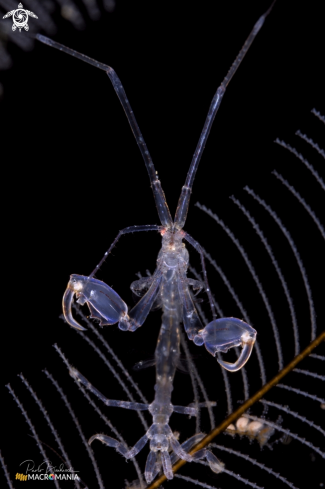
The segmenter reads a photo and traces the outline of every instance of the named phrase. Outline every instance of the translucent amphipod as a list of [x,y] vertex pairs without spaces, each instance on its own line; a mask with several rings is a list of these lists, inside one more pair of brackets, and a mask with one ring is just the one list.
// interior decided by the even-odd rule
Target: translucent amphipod
[[[106,406],[117,407],[139,411],[148,410],[152,417],[152,425],[130,450],[121,441],[100,433],[93,435],[88,443],[98,440],[110,447],[114,448],[127,459],[133,459],[149,441],[150,450],[145,469],[145,479],[149,484],[162,469],[167,479],[173,479],[172,462],[179,458],[190,463],[205,459],[214,473],[222,472],[224,466],[209,449],[203,448],[193,453],[188,453],[203,434],[199,432],[181,445],[168,424],[173,412],[194,416],[198,415],[198,407],[172,405],[173,380],[180,356],[180,329],[182,324],[189,339],[199,346],[204,345],[213,356],[218,352],[227,352],[230,348],[241,346],[243,350],[234,364],[218,360],[222,367],[233,372],[242,368],[250,357],[256,338],[256,331],[246,323],[233,317],[216,319],[215,305],[208,282],[203,249],[199,243],[184,231],[194,179],[213,121],[219,108],[227,87],[274,4],[258,19],[239,54],[213,97],[204,126],[180,195],[174,219],[171,216],[159,178],[120,79],[112,68],[38,34],[36,39],[105,71],[110,80],[127,116],[146,165],[161,225],[150,225],[130,226],[120,231],[99,263],[89,276],[71,275],[63,300],[63,312],[68,323],[78,330],[85,330],[72,316],[71,308],[74,296],[81,305],[88,304],[92,317],[99,320],[101,325],[117,324],[122,331],[134,331],[143,324],[151,309],[158,306],[163,310],[162,323],[155,353],[156,379],[154,400],[151,404],[108,399],[102,394],[76,369],[70,367],[70,375],[104,402]],[[162,248],[158,256],[156,270],[152,276],[134,282],[131,287],[141,298],[129,313],[126,304],[116,292],[105,283],[93,278],[122,235],[143,231],[156,231],[162,235]],[[210,304],[213,320],[204,327],[195,306],[190,286],[195,290],[205,289]],[[189,255],[182,240],[187,240],[200,255],[203,274],[202,282],[187,277]],[[255,432],[261,427],[255,425]],[[210,403],[203,403],[206,408]]]

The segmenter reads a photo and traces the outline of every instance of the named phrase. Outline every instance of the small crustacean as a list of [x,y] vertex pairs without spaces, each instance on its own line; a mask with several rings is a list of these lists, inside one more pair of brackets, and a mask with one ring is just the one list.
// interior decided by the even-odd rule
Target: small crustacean
[[[98,319],[102,326],[116,324],[122,331],[134,331],[143,325],[152,307],[160,307],[163,311],[162,322],[155,354],[156,372],[155,398],[151,404],[106,399],[79,371],[71,367],[69,372],[73,378],[88,388],[108,406],[137,410],[147,410],[152,414],[153,423],[146,433],[130,450],[114,438],[101,434],[92,435],[89,443],[97,439],[114,448],[127,459],[134,458],[149,440],[150,452],[147,460],[145,474],[147,482],[152,481],[162,467],[167,479],[173,478],[172,461],[178,458],[191,462],[205,458],[214,472],[223,471],[223,466],[212,452],[205,448],[190,455],[189,451],[203,435],[198,433],[181,445],[169,426],[169,418],[173,412],[197,416],[197,407],[172,405],[171,400],[174,376],[180,353],[180,326],[182,322],[189,339],[199,346],[204,345],[213,356],[218,352],[227,352],[231,347],[242,346],[242,352],[233,365],[218,358],[221,367],[231,371],[236,371],[242,368],[250,357],[256,337],[256,331],[246,323],[236,318],[216,318],[214,304],[207,279],[203,251],[199,243],[183,230],[187,216],[194,178],[214,119],[228,85],[271,9],[271,7],[257,22],[213,99],[179,199],[174,221],[171,216],[158,176],[122,85],[113,69],[61,45],[41,35],[37,35],[38,40],[87,62],[105,71],[110,79],[127,116],[146,165],[150,180],[161,225],[131,226],[120,231],[100,262],[89,276],[71,275],[63,300],[63,312],[68,323],[73,327],[81,330],[85,329],[73,318],[71,310],[74,294],[81,305],[88,304],[92,318]],[[130,310],[118,294],[110,286],[93,277],[121,236],[125,234],[149,230],[158,231],[162,237],[162,246],[157,259],[157,268],[152,276],[138,280],[131,285],[132,290],[142,296],[136,305]],[[195,307],[190,287],[197,289],[206,289],[214,319],[204,327]],[[186,277],[190,256],[182,240],[189,242],[200,254],[204,278],[204,283]]]

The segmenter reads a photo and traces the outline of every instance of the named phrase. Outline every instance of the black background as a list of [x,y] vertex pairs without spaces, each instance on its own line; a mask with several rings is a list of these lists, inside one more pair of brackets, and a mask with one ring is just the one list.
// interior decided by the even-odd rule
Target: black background
[[[57,394],[41,371],[45,366],[61,381],[82,423],[86,438],[99,431],[108,432],[76,389],[51,345],[57,341],[73,364],[108,397],[126,399],[123,390],[74,331],[60,320],[62,296],[71,273],[89,275],[120,229],[133,224],[154,224],[158,222],[147,173],[125,116],[107,76],[103,72],[38,43],[30,54],[9,45],[14,62],[12,70],[0,74],[5,93],[0,103],[1,125],[3,264],[1,386],[10,382],[32,417],[42,441],[55,448],[55,443],[16,374],[22,371],[38,393],[55,421],[75,466],[90,487],[95,487],[95,477],[75,430]],[[324,194],[304,165],[273,142],[277,136],[298,147],[324,177],[324,160],[293,134],[299,128],[324,147],[324,125],[309,111],[314,107],[324,113],[324,29],[320,3],[277,2],[227,91],[215,121],[196,178],[186,230],[208,250],[228,276],[257,329],[269,378],[277,372],[278,364],[269,318],[255,285],[236,247],[219,227],[193,205],[198,201],[217,212],[241,241],[255,267],[271,303],[279,328],[285,364],[294,356],[291,320],[283,292],[269,259],[251,227],[228,197],[233,194],[248,206],[263,229],[281,265],[296,306],[302,349],[310,342],[310,320],[306,294],[299,270],[285,239],[270,218],[241,189],[248,184],[275,208],[294,238],[308,274],[317,315],[318,333],[324,328],[324,243],[314,223],[269,171],[276,169],[295,185],[324,223]],[[156,167],[173,214],[213,94],[227,72],[258,17],[268,8],[270,2],[176,2],[134,2],[118,0],[116,9],[80,33],[58,19],[57,41],[114,67],[123,84]],[[133,305],[129,286],[138,272],[153,271],[160,244],[159,234],[151,233],[124,237],[97,275],[115,289],[129,305]],[[322,458],[294,440],[288,446],[278,443],[260,453],[256,441],[251,445],[245,440],[224,438],[219,440],[258,459],[302,488],[320,487]],[[6,389],[2,387],[1,449],[13,479],[24,459],[42,460],[27,427]],[[157,313],[135,334],[120,332],[116,326],[105,328],[104,336],[130,371],[135,363],[153,355],[161,317]],[[225,394],[221,374],[207,351],[192,347],[198,367],[212,399],[218,401],[217,422],[225,416]],[[134,479],[133,468],[114,451],[96,444],[94,448],[107,487],[123,487],[123,479]],[[286,405],[319,425],[325,416],[318,403],[279,390],[268,398]],[[266,488],[280,482],[241,459],[218,453],[229,469]],[[131,446],[144,432],[135,413],[114,410],[107,413]],[[226,317],[241,315],[218,275],[209,266],[210,286]],[[186,467],[183,472],[217,487],[243,487],[239,481]],[[284,425],[324,450],[324,440],[316,430],[290,418]],[[193,401],[188,376],[176,374],[173,402],[184,405]],[[322,382],[293,372],[288,383],[324,398]],[[153,399],[154,368],[133,373],[149,400]],[[194,431],[194,423],[175,414],[170,425],[181,432],[182,441]],[[258,388],[260,381],[255,356],[247,369],[251,394]],[[323,374],[324,362],[311,358],[301,367]],[[243,400],[240,374],[235,374],[233,400]],[[191,262],[200,270],[199,261],[191,249]],[[147,447],[138,458],[143,469],[147,452]],[[268,419],[276,420],[279,412],[273,410]],[[55,466],[60,463],[54,454],[50,456]],[[181,487],[182,481],[169,483]]]

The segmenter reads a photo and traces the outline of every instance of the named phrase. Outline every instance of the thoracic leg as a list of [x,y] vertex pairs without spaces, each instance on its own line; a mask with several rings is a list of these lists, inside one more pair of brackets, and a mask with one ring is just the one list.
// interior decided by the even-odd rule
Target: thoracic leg
[[166,451],[161,451],[161,456],[163,468],[164,473],[169,480],[173,478],[172,466],[170,456],[168,452]]
[[158,452],[150,451],[149,456],[148,454],[145,470],[145,478],[148,484],[154,479],[159,472],[161,468],[161,464],[162,464],[160,452]]
[[[189,452],[194,445],[198,443],[203,439],[205,435],[203,433],[199,433],[195,435],[194,435],[187,440],[181,444],[181,448],[186,452]],[[171,456],[171,462],[173,466],[180,457],[177,455],[175,451],[174,451]]]
[[96,434],[91,437],[88,442],[89,446],[96,438],[102,442],[107,445],[116,449],[123,456],[128,459],[135,457],[141,450],[144,447],[148,440],[147,433],[134,445],[134,447],[129,450],[120,442],[108,436],[101,434]]
[[190,285],[193,289],[193,291],[195,291],[194,297],[198,295],[205,286],[206,285],[202,282],[201,281],[190,278],[188,278],[188,285]]
[[149,277],[145,277],[135,281],[131,283],[130,287],[133,293],[138,296],[141,297],[143,296],[146,289],[149,289],[153,281],[153,277],[151,276]]
[[[177,441],[175,437],[171,437],[170,444],[173,450],[178,457],[188,462],[197,461],[203,458],[207,460],[212,471],[216,473],[220,473],[223,469],[222,465],[214,454],[205,448],[198,451],[191,455],[185,451],[182,445]],[[191,439],[190,440],[184,443],[188,443]]]
[[135,410],[139,411],[148,409],[149,405],[147,404],[132,402],[125,401],[113,400],[108,399],[89,382],[78,370],[73,367],[70,367],[69,372],[72,378],[83,385],[95,395],[106,405],[112,407],[121,407],[127,409]]

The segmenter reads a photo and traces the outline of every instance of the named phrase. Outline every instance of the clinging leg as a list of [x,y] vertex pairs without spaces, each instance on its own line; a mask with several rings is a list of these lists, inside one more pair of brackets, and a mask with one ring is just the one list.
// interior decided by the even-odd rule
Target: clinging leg
[[205,448],[198,451],[191,455],[184,450],[183,445],[180,445],[177,439],[173,436],[170,440],[170,444],[175,454],[180,458],[189,462],[197,461],[203,458],[206,458],[212,471],[216,473],[220,473],[223,469],[223,465],[221,463],[214,454]]
[[145,478],[148,484],[149,483],[156,477],[156,476],[159,472],[161,468],[162,461],[161,460],[161,456],[160,452],[156,452],[150,451],[150,452],[147,458],[145,469]]
[[147,442],[148,437],[146,433],[134,446],[134,447],[129,450],[120,442],[108,436],[101,434],[96,434],[91,437],[88,442],[89,446],[96,439],[100,440],[107,445],[114,448],[122,455],[126,458],[129,459],[134,457],[140,452]]
[[133,402],[114,400],[108,399],[89,382],[78,370],[73,367],[69,367],[69,374],[73,379],[81,384],[91,392],[107,406],[123,408],[127,409],[140,411],[150,409],[148,404]]

